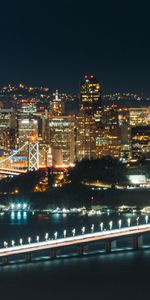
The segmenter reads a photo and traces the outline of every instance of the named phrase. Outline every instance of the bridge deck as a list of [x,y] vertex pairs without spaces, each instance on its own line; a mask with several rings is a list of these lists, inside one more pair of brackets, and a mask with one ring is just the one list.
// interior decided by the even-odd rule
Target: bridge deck
[[87,243],[91,243],[97,241],[103,241],[117,239],[120,237],[124,237],[128,236],[139,235],[149,232],[150,232],[150,224],[146,224],[148,225],[143,225],[119,229],[93,233],[81,235],[73,237],[61,238],[62,239],[53,240],[49,240],[41,242],[34,243],[17,246],[9,247],[0,249],[0,257],[2,257],[20,254],[44,250],[47,249],[54,249],[61,248],[74,245],[81,245]]

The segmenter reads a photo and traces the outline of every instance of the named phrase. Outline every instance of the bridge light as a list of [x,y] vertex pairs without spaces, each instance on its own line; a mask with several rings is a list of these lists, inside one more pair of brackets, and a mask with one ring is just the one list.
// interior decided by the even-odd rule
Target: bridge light
[[23,239],[21,237],[19,241],[21,246],[22,246],[23,243]]
[[16,246],[15,245],[15,241],[13,239],[11,242],[12,247]]
[[75,228],[72,230],[73,238],[75,235],[76,229]]
[[20,209],[21,208],[21,204],[19,204],[21,203],[17,204],[17,208]]
[[130,227],[131,223],[131,219],[129,218],[127,219],[128,227]]
[[66,228],[63,232],[63,235],[65,239],[66,237],[67,229],[66,231]]
[[31,241],[31,237],[28,237],[28,242],[30,245]]
[[102,221],[100,224],[100,228],[102,232],[103,230],[103,225],[104,225]]
[[13,209],[14,211],[15,205],[13,202],[10,207],[11,207],[12,211]]
[[147,216],[146,214],[145,219],[146,225],[148,222],[148,214]]
[[47,232],[45,235],[45,239],[47,242],[49,234]]
[[112,230],[113,222],[114,221],[110,221],[109,223],[109,227],[111,231]]
[[92,234],[94,231],[94,224],[92,224],[91,229]]
[[137,226],[139,225],[139,217],[136,218]]
[[37,236],[36,238],[37,244],[39,241],[39,236]]
[[83,225],[82,230],[82,234],[85,234],[85,227]]
[[120,229],[122,225],[122,222],[121,218],[118,222],[119,228]]
[[26,209],[27,208],[27,204],[25,203],[23,203],[23,209]]
[[54,234],[55,239],[57,239],[58,235],[58,233],[56,231]]
[[7,248],[8,246],[8,244],[5,240],[4,242],[4,247]]

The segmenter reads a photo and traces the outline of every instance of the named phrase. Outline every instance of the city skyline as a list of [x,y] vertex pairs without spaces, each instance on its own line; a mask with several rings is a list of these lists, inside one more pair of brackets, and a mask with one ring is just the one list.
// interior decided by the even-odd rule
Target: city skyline
[[141,6],[134,2],[130,3],[127,1],[125,6],[122,8],[119,3],[110,1],[106,2],[96,0],[91,4],[90,0],[79,2],[63,0],[61,2],[33,1],[32,2],[26,1],[26,5],[22,7],[18,0],[10,1],[8,0],[0,6],[3,12],[1,20],[1,38],[0,61],[1,67],[0,86],[9,82],[13,84],[20,82],[24,82],[30,85],[39,85],[49,86],[53,91],[57,88],[61,90],[67,90],[70,92],[77,92],[79,85],[79,78],[84,74],[95,74],[102,84],[105,91],[130,91],[150,94],[149,81],[149,67],[150,61],[149,56],[150,44],[147,38],[148,34],[148,11],[146,6]]

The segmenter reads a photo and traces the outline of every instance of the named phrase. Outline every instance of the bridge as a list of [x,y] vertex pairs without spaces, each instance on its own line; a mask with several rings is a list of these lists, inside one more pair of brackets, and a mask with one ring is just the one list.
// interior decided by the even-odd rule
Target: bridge
[[1,168],[0,166],[0,174],[5,175],[12,176],[16,176],[21,174],[25,174],[27,171],[28,170],[15,169],[11,168],[13,169],[9,168]]
[[20,238],[20,245],[15,246],[15,242],[13,240],[11,246],[8,246],[7,242],[4,242],[4,247],[0,249],[0,257],[2,260],[2,264],[8,264],[10,258],[14,256],[15,260],[17,256],[23,255],[26,262],[31,261],[31,255],[37,253],[39,257],[42,255],[43,251],[48,251],[50,257],[53,258],[57,257],[58,249],[60,253],[61,249],[67,249],[73,246],[75,250],[78,255],[82,255],[86,252],[90,253],[87,248],[92,244],[96,242],[100,243],[101,242],[105,244],[104,249],[105,253],[109,253],[113,250],[119,251],[119,248],[117,248],[117,241],[122,238],[126,238],[131,237],[131,245],[132,245],[131,249],[137,249],[142,248],[143,240],[143,235],[150,233],[150,224],[143,224],[145,225],[140,225],[110,230],[106,230],[98,232],[93,232],[85,234],[83,230],[82,233],[83,234],[75,236],[75,229],[73,232],[73,236],[69,237],[63,236],[65,237],[57,239],[57,232],[54,234],[55,238],[50,240],[47,233],[45,237],[45,241],[39,241],[39,237],[37,237],[37,242],[31,243],[31,238],[29,238],[27,244],[23,244],[23,240]]
[[[19,149],[15,150],[12,154],[2,159],[0,159],[0,173],[1,175],[10,176],[16,176],[20,174],[25,173],[28,171],[37,170],[39,169],[39,143],[36,141],[29,141],[22,145]],[[20,155],[23,155],[24,159],[24,163],[20,162],[18,163]]]

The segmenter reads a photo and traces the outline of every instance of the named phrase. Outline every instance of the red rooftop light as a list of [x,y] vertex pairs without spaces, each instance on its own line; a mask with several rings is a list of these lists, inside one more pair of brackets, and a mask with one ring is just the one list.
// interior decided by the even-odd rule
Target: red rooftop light
[[85,79],[89,79],[96,78],[96,76],[92,75],[85,75],[84,77]]

